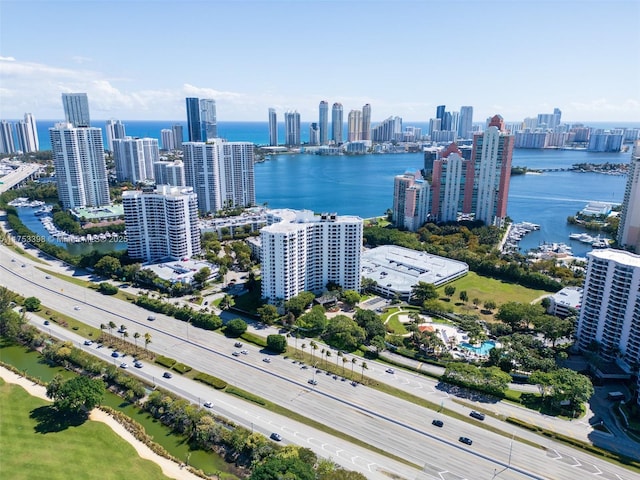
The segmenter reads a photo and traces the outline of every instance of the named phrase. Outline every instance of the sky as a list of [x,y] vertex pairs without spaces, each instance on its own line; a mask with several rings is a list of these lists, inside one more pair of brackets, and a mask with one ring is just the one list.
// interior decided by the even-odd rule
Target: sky
[[61,93],[87,92],[92,119],[149,120],[186,120],[185,97],[215,98],[218,121],[268,121],[267,108],[275,107],[281,121],[286,110],[298,110],[303,122],[317,121],[319,101],[343,103],[345,121],[349,111],[370,103],[373,123],[398,115],[405,121],[425,122],[434,117],[437,105],[446,105],[448,111],[459,111],[462,105],[474,106],[474,122],[499,113],[509,123],[561,108],[563,121],[640,122],[640,0],[195,0],[0,0],[0,119],[19,119],[27,112],[39,119],[64,119]]

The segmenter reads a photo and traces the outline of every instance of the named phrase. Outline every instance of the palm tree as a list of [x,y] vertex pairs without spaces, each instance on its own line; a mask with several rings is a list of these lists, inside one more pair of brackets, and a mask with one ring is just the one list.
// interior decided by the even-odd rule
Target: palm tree
[[326,349],[325,352],[326,359],[325,364],[325,368],[328,369],[328,366],[329,358],[331,355],[331,351],[328,349]]
[[150,342],[151,344],[151,334],[147,333],[144,334],[145,346],[145,350],[147,350],[147,347]]
[[302,356],[304,361],[305,358],[305,353],[304,353],[307,346],[306,343],[303,343],[301,346],[301,347],[303,354]]
[[116,324],[112,321],[111,320],[108,324],[109,333],[111,336],[112,332],[112,329],[116,327]]
[[[325,350],[323,347],[321,350],[321,361],[324,361],[324,356]],[[326,369],[326,366],[325,367]]]
[[344,378],[344,373],[345,365],[349,360],[344,356],[342,358],[342,375]]
[[368,370],[368,366],[366,362],[362,362],[361,366],[362,370],[361,379],[361,383],[363,383],[364,375],[364,370]]
[[140,338],[141,335],[137,332],[136,331],[133,335],[133,337],[135,342],[136,350],[137,348],[137,339]]
[[338,364],[338,359],[343,356],[342,352],[338,350],[338,351],[336,355],[336,372],[337,374]]
[[354,356],[351,360],[352,366],[352,373],[351,377],[353,380],[353,373],[354,367],[357,362],[357,360]]
[[314,362],[315,356],[315,351],[319,348],[316,342],[314,341],[310,341],[310,344],[312,356],[312,363]]
[[101,331],[105,330],[108,327],[105,324],[101,323],[99,328],[100,328]]
[[126,331],[124,331],[123,334],[123,341],[126,342],[126,340],[129,336],[128,332]]

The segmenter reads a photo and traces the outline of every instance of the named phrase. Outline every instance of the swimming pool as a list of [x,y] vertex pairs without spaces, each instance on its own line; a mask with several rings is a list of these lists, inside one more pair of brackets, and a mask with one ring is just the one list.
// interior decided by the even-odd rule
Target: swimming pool
[[496,344],[494,341],[484,341],[480,347],[477,347],[465,342],[460,343],[459,346],[479,355],[487,355],[491,349],[495,348]]

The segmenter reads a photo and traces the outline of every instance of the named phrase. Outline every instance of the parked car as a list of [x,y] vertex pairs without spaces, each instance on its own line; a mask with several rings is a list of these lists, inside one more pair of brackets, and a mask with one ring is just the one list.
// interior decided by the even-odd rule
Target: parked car
[[432,422],[432,425],[442,428],[444,424],[443,425],[443,421],[438,419],[434,419]]
[[464,436],[460,436],[462,437],[459,437],[459,441],[468,445],[472,445],[473,442],[472,441],[470,438]]
[[474,418],[483,421],[485,418],[485,414],[475,411],[471,411],[469,415]]
[[172,378],[172,374],[169,372],[164,372],[163,375],[164,378]]
[[275,432],[273,432],[270,436],[271,439],[277,441],[281,441],[282,439],[281,435]]

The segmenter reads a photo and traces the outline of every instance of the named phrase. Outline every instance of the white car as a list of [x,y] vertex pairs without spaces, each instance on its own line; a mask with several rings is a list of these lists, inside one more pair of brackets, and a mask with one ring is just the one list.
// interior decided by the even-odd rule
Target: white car
[[249,351],[248,353],[248,350],[241,350],[241,352],[240,353],[244,355],[248,355]]
[[234,356],[238,357],[240,354],[240,352],[236,351],[235,351],[231,354]]
[[80,311],[80,308],[77,304],[75,307],[74,305],[74,310],[78,311],[79,309]]
[[387,370],[386,368],[386,373],[393,374],[395,373],[394,369],[390,368],[388,368]]
[[93,344],[94,343],[90,340],[85,340],[84,343],[85,346],[89,346]]
[[271,359],[267,357],[265,357],[264,359],[263,357],[263,362],[267,363],[271,363]]
[[208,408],[212,408],[213,407],[213,403],[209,401],[207,402],[203,403],[204,407]]
[[126,363],[121,363],[120,366],[120,368],[125,369],[129,368],[128,367],[128,364]]

